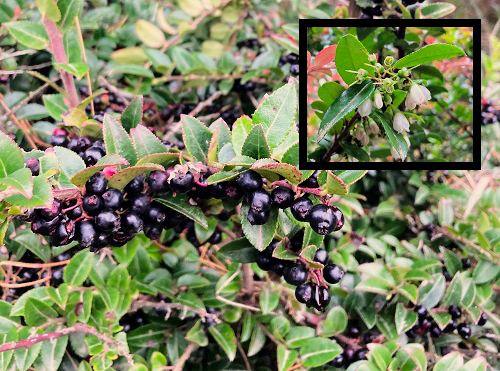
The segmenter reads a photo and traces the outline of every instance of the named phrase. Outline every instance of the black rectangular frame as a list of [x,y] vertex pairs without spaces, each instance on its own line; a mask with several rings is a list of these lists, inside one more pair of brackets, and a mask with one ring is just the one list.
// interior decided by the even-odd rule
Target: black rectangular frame
[[[307,162],[307,106],[299,110],[299,166],[301,170],[414,170],[436,170],[440,169],[455,170],[480,170],[481,166],[481,74],[481,69],[479,65],[472,71],[473,83],[473,134],[475,131],[475,138],[473,138],[473,161],[469,162]],[[300,81],[307,82],[307,27],[314,27],[412,27],[473,27],[473,51],[478,59],[481,54],[481,19],[367,19],[299,19],[299,34],[300,44],[299,49]],[[299,107],[301,102],[307,102],[307,83],[303,83],[299,87]],[[425,169],[422,168],[425,163]]]

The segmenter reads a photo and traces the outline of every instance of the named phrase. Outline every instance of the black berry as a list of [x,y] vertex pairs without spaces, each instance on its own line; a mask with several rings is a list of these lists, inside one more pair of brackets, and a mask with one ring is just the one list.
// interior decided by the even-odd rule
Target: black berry
[[101,172],[97,172],[89,178],[85,185],[86,190],[87,194],[95,194],[100,195],[104,193],[106,191],[107,181],[103,173]]
[[140,215],[144,214],[146,211],[148,207],[151,202],[151,199],[148,195],[142,194],[132,200],[130,206],[130,210]]
[[261,188],[256,190],[251,194],[250,199],[249,201],[251,210],[255,212],[260,212],[269,210],[271,206],[271,198],[268,192]]
[[60,218],[57,215],[53,220],[47,221],[40,217],[37,217],[32,221],[31,226],[31,230],[35,233],[43,235],[48,235],[56,229],[59,223]]
[[247,219],[251,225],[262,225],[266,223],[269,218],[270,212],[269,210],[260,212],[254,212],[254,211],[250,209],[248,213]]
[[322,235],[326,235],[332,232],[336,228],[337,221],[332,209],[328,206],[323,204],[319,204],[314,206],[311,210],[309,218],[311,227],[315,232]]
[[213,244],[217,244],[221,242],[222,240],[222,234],[220,230],[221,229],[216,228],[213,233],[207,241],[209,243],[213,245]]
[[271,199],[273,203],[274,204],[279,208],[281,209],[285,209],[291,206],[293,202],[294,198],[294,192],[289,188],[280,186],[280,187],[275,188],[271,193]]
[[123,230],[130,234],[134,234],[139,232],[141,231],[143,226],[143,222],[139,215],[136,214],[131,212],[127,212],[121,216],[121,226]]
[[319,171],[315,171],[311,176],[301,183],[299,185],[300,187],[311,188],[318,188],[319,186],[319,184],[317,178],[319,174]]
[[230,182],[228,182],[225,188],[225,193],[227,197],[231,199],[236,201],[241,199],[242,198],[244,194],[238,183],[234,181]]
[[87,214],[91,216],[95,216],[102,210],[104,206],[104,202],[101,196],[97,195],[90,195],[83,198],[82,205],[83,209]]
[[430,329],[430,333],[432,337],[438,337],[442,335],[442,331],[437,324],[432,324],[431,328]]
[[344,358],[342,354],[333,359],[330,363],[333,366],[337,368],[339,368],[343,367],[344,363]]
[[146,236],[147,237],[152,240],[157,240],[160,236],[162,231],[162,227],[160,226],[145,225],[144,228],[144,233]]
[[341,210],[335,206],[330,206],[337,221],[336,224],[336,228],[335,226],[334,231],[337,231],[341,229],[344,225],[344,216]]
[[295,296],[297,300],[301,303],[305,304],[309,303],[312,297],[313,291],[311,284],[307,283],[300,285],[296,287],[295,292]]
[[318,262],[325,265],[328,260],[328,252],[324,249],[318,249],[315,254],[314,259],[314,261]]
[[56,146],[66,147],[68,145],[69,141],[68,137],[65,135],[52,135],[50,141],[51,145]]
[[465,258],[461,260],[462,264],[462,268],[465,269],[469,269],[472,265],[472,260],[469,258]]
[[312,202],[309,198],[305,197],[300,197],[296,199],[295,199],[291,207],[291,212],[294,217],[299,221],[307,221],[309,220],[309,216],[313,207],[313,203]]
[[482,313],[478,322],[477,323],[478,326],[484,326],[486,324],[487,320],[487,315],[484,313]]
[[[133,179],[125,186],[124,191],[129,199],[132,196],[137,196],[139,195],[143,192],[144,188],[144,178],[142,175],[138,175],[140,176],[137,176]],[[151,176],[152,172],[150,176],[151,178]],[[149,178],[148,181],[149,183]]]
[[458,322],[455,320],[451,320],[445,328],[444,327],[444,332],[449,333],[453,332],[458,326]]
[[160,225],[165,221],[166,217],[165,208],[160,204],[155,202],[150,205],[147,209],[144,215],[144,219],[146,223],[154,226],[158,226]]
[[31,172],[33,176],[35,176],[39,175],[40,169],[40,163],[38,159],[34,158],[29,158],[26,165],[28,169],[30,169]]
[[89,148],[84,152],[83,159],[87,166],[92,166],[96,164],[105,154],[105,151],[101,148],[94,146],[93,146]]
[[92,222],[90,221],[81,221],[77,226],[77,238],[80,244],[83,248],[87,248],[94,244],[97,236],[97,233]]
[[302,248],[305,230],[305,228],[301,228],[298,232],[296,232],[294,236],[290,239],[290,245],[289,247],[291,251],[297,252],[301,250]]
[[239,175],[237,182],[243,192],[248,194],[262,187],[262,183],[263,184],[261,175],[256,172],[252,170],[249,170]]
[[149,174],[148,181],[149,189],[150,189],[152,193],[156,193],[160,194],[165,193],[169,190],[168,175],[165,171],[154,171]]
[[334,264],[328,264],[330,265],[326,265],[323,269],[323,276],[326,281],[331,284],[335,284],[339,282],[342,278],[344,274],[344,271],[338,266]]
[[462,338],[466,340],[470,337],[471,333],[471,329],[467,324],[463,323],[462,323],[458,325],[457,329],[458,333]]
[[185,173],[187,174],[179,174],[172,178],[170,182],[170,186],[172,190],[173,191],[177,193],[185,193],[192,189],[195,184],[193,175],[189,172]]
[[66,214],[69,219],[74,220],[78,219],[79,218],[82,216],[82,208],[79,206],[77,206],[67,211]]
[[328,288],[321,286],[314,285],[313,290],[313,297],[311,301],[312,306],[319,311],[325,311],[326,308],[331,300],[330,295]]
[[286,267],[283,274],[285,281],[290,284],[296,286],[302,284],[307,280],[308,274],[307,270],[303,265],[299,264],[293,264]]
[[122,206],[123,198],[123,194],[119,190],[112,188],[110,188],[103,193],[102,196],[104,203],[105,207],[110,209],[117,210]]
[[60,200],[54,198],[53,202],[52,207],[48,208],[44,208],[39,211],[40,215],[44,220],[48,221],[52,220],[56,217],[58,216],[61,211],[62,205]]
[[356,351],[353,356],[354,360],[354,361],[358,361],[367,359],[367,350],[363,348],[361,348]]
[[417,305],[414,309],[415,312],[417,313],[418,317],[422,319],[426,317],[427,313],[427,310],[425,306],[421,305]]
[[118,230],[120,226],[120,220],[119,215],[115,212],[111,210],[105,210],[100,212],[95,219],[96,227],[102,232],[110,232]]
[[448,309],[449,314],[451,315],[452,319],[457,319],[461,317],[462,313],[460,308],[456,305],[451,305]]

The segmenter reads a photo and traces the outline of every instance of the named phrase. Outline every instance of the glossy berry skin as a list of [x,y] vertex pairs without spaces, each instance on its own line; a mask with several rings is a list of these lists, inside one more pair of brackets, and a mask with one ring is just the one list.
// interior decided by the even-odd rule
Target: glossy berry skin
[[344,274],[344,271],[338,266],[334,264],[328,264],[330,265],[326,265],[323,269],[323,277],[325,281],[331,284],[335,284],[339,282],[342,278]]
[[165,171],[154,171],[150,173],[150,174],[147,181],[148,181],[149,188],[153,194],[154,193],[160,194],[165,193],[169,190],[168,175]]
[[249,170],[239,175],[237,182],[244,193],[249,194],[262,187],[262,183],[263,184],[261,175],[256,172],[252,170]]
[[[125,186],[124,191],[129,199],[132,196],[137,196],[141,194],[143,192],[144,188],[144,178],[142,175],[138,175],[140,176],[137,176],[133,179]],[[150,175],[151,176],[152,172]],[[149,183],[149,178],[148,181]]]
[[212,185],[212,197],[217,199],[221,199],[225,197],[226,197],[226,189],[225,191],[226,184],[225,182],[221,182]]
[[108,208],[113,210],[117,210],[122,206],[123,200],[123,194],[118,190],[113,188],[109,188],[109,189],[105,191],[102,195],[102,196],[104,203],[105,208]]
[[103,173],[101,172],[97,172],[89,178],[85,185],[87,195],[88,194],[94,194],[101,195],[106,191],[107,181]]
[[37,217],[33,220],[32,221],[31,226],[31,230],[35,233],[43,235],[48,235],[54,231],[57,227],[59,223],[60,219],[57,215],[53,220],[49,221],[47,221],[40,217]]
[[260,212],[269,210],[272,202],[269,193],[264,190],[264,189],[261,188],[256,190],[251,194],[250,199],[249,201],[251,210],[255,212]]
[[270,271],[273,266],[273,257],[269,256],[263,252],[259,252],[256,257],[256,262],[259,268],[265,271]]
[[68,145],[69,141],[68,137],[65,135],[52,135],[50,140],[50,144],[54,146],[58,146],[65,147]]
[[119,215],[115,212],[111,210],[105,210],[100,212],[95,219],[95,223],[97,228],[102,232],[110,232],[118,230],[120,227],[120,219]]
[[287,261],[274,258],[273,259],[271,270],[272,271],[277,275],[280,276],[282,276],[287,265]]
[[487,320],[487,315],[484,313],[482,313],[479,320],[478,319],[477,325],[480,326],[484,326],[486,324]]
[[300,264],[293,264],[286,267],[283,274],[285,281],[290,284],[296,286],[303,284],[307,279],[308,275],[307,269],[302,265]]
[[139,215],[136,214],[131,212],[125,212],[121,217],[121,226],[123,230],[130,234],[133,234],[138,233],[142,230],[143,226],[143,222]]
[[28,159],[26,166],[31,172],[33,176],[35,176],[39,175],[40,167],[40,163],[38,159],[34,158],[29,158],[31,159]]
[[335,231],[341,230],[344,225],[344,216],[341,210],[335,206],[330,206],[337,221],[336,228],[335,226],[334,231]]
[[98,248],[106,247],[111,245],[111,236],[110,234],[106,234],[103,233],[99,234],[95,242],[95,247]]
[[101,148],[95,146],[91,146],[93,147],[88,148],[84,153],[83,159],[87,166],[92,166],[96,164],[105,154],[105,151]]
[[355,361],[366,360],[367,358],[367,350],[362,348],[363,349],[359,349],[354,353],[353,357]]
[[91,216],[95,216],[102,210],[104,206],[104,202],[101,196],[97,195],[90,195],[83,198],[82,205],[83,209],[87,214]]
[[472,265],[472,260],[469,258],[465,258],[461,260],[462,264],[462,268],[465,269],[469,269]]
[[451,320],[448,324],[444,329],[445,334],[446,333],[450,333],[454,331],[458,326],[458,322],[455,320]]
[[166,217],[165,209],[162,205],[155,202],[150,205],[147,209],[144,215],[144,219],[147,224],[154,226],[159,226],[165,221]]
[[296,199],[295,199],[291,207],[291,212],[295,219],[299,221],[308,221],[313,205],[312,201],[309,198],[305,197],[300,197]]
[[373,333],[367,332],[363,335],[363,340],[364,344],[368,344],[373,342],[375,338],[375,335]]
[[294,64],[290,66],[290,73],[295,76],[299,74],[299,66],[298,64]]
[[318,180],[317,179],[319,172],[319,171],[314,172],[311,176],[301,183],[299,185],[300,187],[309,188],[318,188],[319,186]]
[[451,305],[448,309],[448,313],[451,315],[452,319],[458,319],[461,317],[462,313],[460,308],[456,305]]
[[160,226],[145,225],[144,228],[144,233],[146,236],[147,237],[152,240],[157,240],[160,236],[162,231],[162,227]]
[[195,184],[193,175],[189,172],[185,173],[187,174],[179,174],[173,178],[172,178],[170,182],[170,186],[173,192],[180,193],[185,193],[191,190]]
[[414,310],[421,319],[425,318],[427,314],[427,310],[425,306],[421,305],[417,305],[414,309]]
[[67,211],[66,214],[67,217],[72,220],[75,220],[82,216],[82,208],[79,206]]
[[318,262],[325,265],[328,260],[328,252],[324,249],[318,249],[315,254],[314,261]]
[[62,204],[60,200],[54,198],[52,206],[53,207],[41,209],[39,213],[42,218],[47,221],[53,220],[54,218],[58,216],[61,211],[62,207]]
[[225,193],[227,197],[231,199],[236,201],[241,199],[242,198],[244,194],[240,187],[238,183],[234,181],[230,182],[228,182],[225,188]]
[[83,248],[87,248],[94,244],[97,237],[97,233],[93,224],[91,221],[81,221],[77,226],[77,238],[80,244]]
[[210,237],[207,241],[209,243],[213,245],[213,244],[217,244],[221,242],[222,240],[222,234],[220,230],[221,229],[216,228],[212,235]]
[[442,332],[440,328],[435,324],[434,323],[431,327],[430,332],[431,336],[434,337],[438,337],[442,335]]
[[296,287],[295,292],[295,296],[297,300],[301,303],[305,304],[309,303],[312,297],[313,291],[311,284],[306,283],[300,285]]
[[278,186],[271,193],[271,199],[274,205],[276,205],[278,208],[283,209],[289,208],[292,204],[294,199],[294,193],[290,188]]
[[328,288],[320,286],[314,285],[313,288],[313,297],[311,301],[312,306],[319,311],[324,312],[330,301],[331,300],[330,295]]
[[301,250],[303,242],[305,230],[305,228],[301,228],[290,240],[290,242],[289,249],[295,252],[297,252]]
[[311,210],[309,218],[311,227],[315,232],[322,235],[326,235],[332,233],[338,223],[332,209],[328,206],[323,204],[319,204],[314,206]]
[[254,212],[253,210],[249,210],[247,217],[248,220],[251,225],[261,225],[265,224],[268,220],[269,219],[270,211],[269,210],[260,212]]
[[329,363],[333,366],[337,368],[339,368],[343,367],[344,363],[344,357],[341,355],[340,355],[336,357]]
[[[134,234],[129,234],[122,230],[118,230],[120,231],[114,232],[111,236],[111,246],[115,247],[119,247],[123,246],[128,242],[134,238]],[[123,216],[122,215],[122,220],[123,220]],[[122,226],[123,224],[123,222],[122,221]]]
[[354,325],[352,325],[348,327],[345,333],[346,335],[347,336],[351,338],[355,338],[359,337],[361,333],[360,329],[356,326]]
[[466,340],[470,337],[471,333],[471,329],[467,324],[463,323],[462,323],[458,325],[457,330],[458,334],[465,340]]
[[130,209],[130,210],[140,215],[144,214],[146,211],[151,202],[151,198],[148,195],[142,194],[131,200]]
[[51,241],[60,246],[61,245],[70,243],[74,237],[75,233],[75,227],[73,222],[67,222],[64,220],[62,220],[56,229],[54,233],[54,235]]

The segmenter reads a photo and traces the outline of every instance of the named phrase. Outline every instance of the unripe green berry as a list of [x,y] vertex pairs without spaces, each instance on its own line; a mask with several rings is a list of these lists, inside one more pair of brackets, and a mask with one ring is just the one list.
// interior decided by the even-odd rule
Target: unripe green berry
[[394,60],[392,56],[387,56],[384,61],[384,65],[388,67],[393,65]]

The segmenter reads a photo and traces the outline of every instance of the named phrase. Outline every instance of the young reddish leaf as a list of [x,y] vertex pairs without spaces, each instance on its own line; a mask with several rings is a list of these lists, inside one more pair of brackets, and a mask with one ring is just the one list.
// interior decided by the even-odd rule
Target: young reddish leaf
[[333,45],[325,48],[321,51],[318,54],[315,58],[314,63],[317,67],[322,67],[331,63],[334,61],[336,55],[336,51],[337,45]]

